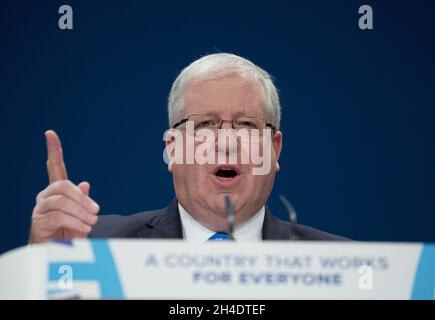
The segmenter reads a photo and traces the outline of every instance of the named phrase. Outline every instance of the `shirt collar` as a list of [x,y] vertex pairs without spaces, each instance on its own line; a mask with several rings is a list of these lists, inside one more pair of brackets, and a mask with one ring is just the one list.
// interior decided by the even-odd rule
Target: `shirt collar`
[[[201,243],[207,241],[215,232],[207,228],[194,219],[182,206],[179,202],[178,207],[180,215],[182,227],[183,236],[184,240]],[[265,214],[264,205],[256,214],[247,221],[235,228],[233,235],[236,241],[242,242],[257,241],[262,240],[262,230]]]

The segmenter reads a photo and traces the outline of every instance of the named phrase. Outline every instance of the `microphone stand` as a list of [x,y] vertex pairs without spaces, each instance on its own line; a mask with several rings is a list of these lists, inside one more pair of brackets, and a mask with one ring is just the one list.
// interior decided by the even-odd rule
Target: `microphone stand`
[[294,208],[291,204],[283,195],[279,195],[279,199],[284,208],[288,214],[290,222],[290,232],[289,239],[292,240],[300,240],[298,235],[297,235],[295,231],[297,223],[297,216],[296,212]]
[[233,234],[234,230],[234,222],[235,216],[233,207],[231,201],[230,197],[227,195],[225,195],[225,201],[227,217],[228,230],[227,233],[228,237],[230,240],[234,240]]

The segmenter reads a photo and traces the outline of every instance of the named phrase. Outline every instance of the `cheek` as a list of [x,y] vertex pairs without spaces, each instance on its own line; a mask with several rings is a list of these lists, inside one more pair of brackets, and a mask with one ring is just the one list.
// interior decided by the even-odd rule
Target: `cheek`
[[261,185],[263,181],[262,177],[257,175],[247,174],[249,175],[245,175],[245,176],[242,183],[240,184],[239,188],[242,193],[252,194],[255,190],[259,190]]
[[256,194],[256,195],[264,193],[264,190],[268,189],[271,184],[273,184],[274,179],[275,175],[275,171],[273,169],[270,173],[262,175],[252,175],[254,174],[247,175],[241,187],[241,191],[250,195]]
[[186,182],[187,183],[200,185],[204,183],[207,179],[209,180],[207,167],[204,165],[175,165],[173,170],[175,178]]

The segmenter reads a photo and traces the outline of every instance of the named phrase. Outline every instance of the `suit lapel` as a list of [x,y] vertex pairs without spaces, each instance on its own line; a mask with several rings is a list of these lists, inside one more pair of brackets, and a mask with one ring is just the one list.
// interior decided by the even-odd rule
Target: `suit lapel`
[[178,204],[175,198],[168,207],[164,209],[163,214],[157,216],[146,223],[137,233],[137,238],[152,238],[175,239],[182,239],[182,230],[181,221],[178,209]]
[[271,212],[266,204],[265,211],[265,216],[263,224],[262,235],[263,240],[288,240],[289,238],[290,230],[288,226],[283,222],[277,219]]

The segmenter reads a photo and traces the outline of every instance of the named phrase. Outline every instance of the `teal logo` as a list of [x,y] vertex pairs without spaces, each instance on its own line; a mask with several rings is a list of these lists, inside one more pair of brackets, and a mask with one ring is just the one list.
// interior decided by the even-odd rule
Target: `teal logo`
[[[49,263],[49,269],[48,276],[50,282],[57,282],[63,276],[58,270],[64,270],[67,265],[68,269],[73,271],[72,281],[96,281],[100,287],[100,297],[104,299],[120,299],[124,297],[122,287],[119,279],[114,260],[109,247],[107,240],[91,240],[90,242],[95,259],[91,262],[73,262],[69,261]],[[48,291],[48,296],[54,296],[66,291],[59,287],[58,289]],[[75,245],[72,243],[64,243],[67,245]]]
[[417,269],[411,298],[417,300],[431,300],[435,299],[435,244],[424,244],[422,250]]

